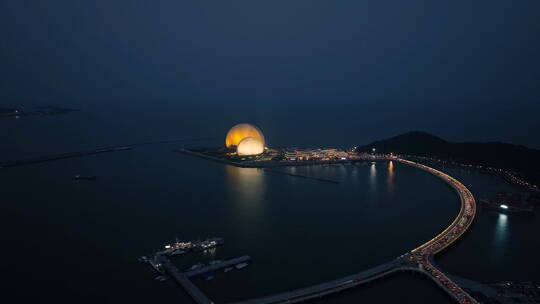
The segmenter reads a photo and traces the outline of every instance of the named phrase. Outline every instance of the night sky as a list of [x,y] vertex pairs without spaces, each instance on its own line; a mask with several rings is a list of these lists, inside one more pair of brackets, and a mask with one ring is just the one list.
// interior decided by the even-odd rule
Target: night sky
[[180,107],[201,114],[207,110],[208,118],[220,116],[228,118],[223,125],[246,121],[266,126],[266,133],[278,138],[293,130],[312,136],[338,134],[360,144],[415,129],[430,132],[450,140],[505,141],[540,148],[540,0],[504,1],[401,1],[182,1],[102,1],[54,1],[0,1],[0,106],[24,106],[50,104],[88,109],[103,107],[156,107],[168,110]]

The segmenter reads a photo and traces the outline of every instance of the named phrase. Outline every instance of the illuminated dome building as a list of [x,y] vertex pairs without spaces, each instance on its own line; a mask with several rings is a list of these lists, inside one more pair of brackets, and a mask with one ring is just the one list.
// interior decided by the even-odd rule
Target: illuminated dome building
[[259,139],[251,137],[247,137],[243,139],[242,139],[237,147],[237,154],[240,156],[258,155],[264,152],[264,144]]
[[228,132],[226,138],[226,146],[229,147],[238,146],[241,140],[247,137],[252,137],[258,139],[265,145],[265,139],[263,134],[259,128],[251,124],[244,123],[242,124],[238,124],[231,128]]
[[265,139],[263,134],[259,128],[251,124],[244,123],[236,125],[229,130],[226,137],[226,146],[229,148],[236,146],[238,155],[255,155],[260,154],[264,152],[265,143]]

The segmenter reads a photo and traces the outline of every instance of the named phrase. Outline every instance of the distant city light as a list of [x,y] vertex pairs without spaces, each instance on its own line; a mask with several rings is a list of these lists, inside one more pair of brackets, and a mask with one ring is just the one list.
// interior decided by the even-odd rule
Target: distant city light
[[502,204],[499,206],[503,209],[508,209],[508,206],[504,204]]
[[375,152],[377,150],[374,148],[372,148],[372,152]]

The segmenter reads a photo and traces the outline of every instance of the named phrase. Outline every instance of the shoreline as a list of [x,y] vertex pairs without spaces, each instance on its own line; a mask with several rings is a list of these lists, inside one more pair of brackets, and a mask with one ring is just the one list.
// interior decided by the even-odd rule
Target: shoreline
[[[432,159],[427,159],[423,157],[410,156],[406,159],[411,159],[418,162],[427,162],[431,165],[440,165],[452,168],[467,169],[497,177],[501,178],[505,182],[510,185],[516,186],[524,189],[531,192],[540,193],[540,189],[536,185],[531,182],[524,180],[514,180],[519,178],[514,176],[510,176],[506,173],[502,171],[497,171],[503,169],[480,167],[473,165],[469,165],[462,163],[452,163],[448,161]],[[519,181],[524,182],[529,184],[523,184]]]
[[317,161],[304,161],[300,162],[296,161],[275,161],[255,162],[251,161],[241,162],[237,162],[230,160],[216,157],[205,154],[199,152],[195,152],[185,148],[181,148],[177,149],[174,149],[173,152],[181,153],[210,160],[235,166],[245,168],[268,168],[283,167],[302,166],[317,165],[338,164],[342,164],[367,161],[365,159],[351,160],[345,160],[323,161],[325,162]]

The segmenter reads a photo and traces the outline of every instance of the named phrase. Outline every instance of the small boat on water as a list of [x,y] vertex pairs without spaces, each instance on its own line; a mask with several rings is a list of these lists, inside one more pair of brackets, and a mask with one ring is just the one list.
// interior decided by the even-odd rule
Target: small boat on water
[[170,253],[169,254],[170,256],[174,256],[179,255],[186,253],[185,251],[179,249],[174,251],[173,251]]
[[154,278],[154,279],[161,282],[165,281],[169,278],[168,277],[164,275],[160,275]]
[[249,263],[240,263],[235,266],[237,269],[241,269],[249,265],[247,264]]
[[94,181],[96,180],[96,176],[82,175],[75,175],[74,178],[76,180],[90,180]]
[[195,270],[199,268],[204,266],[203,264],[199,263],[196,264],[191,266],[192,267],[188,270]]

